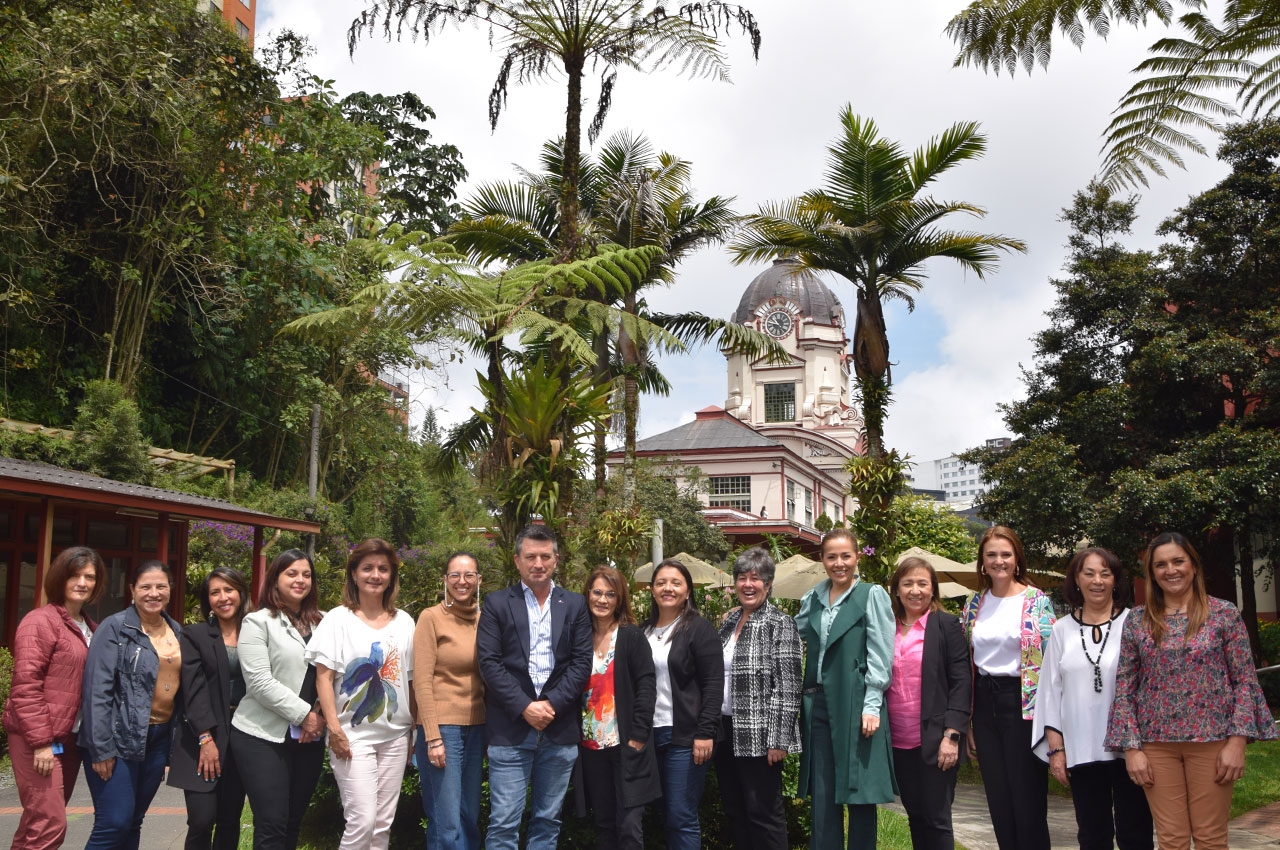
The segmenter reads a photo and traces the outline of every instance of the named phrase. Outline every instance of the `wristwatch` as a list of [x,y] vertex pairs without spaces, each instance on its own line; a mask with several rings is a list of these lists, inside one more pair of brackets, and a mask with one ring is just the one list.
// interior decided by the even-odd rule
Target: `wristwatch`
[[952,732],[946,733],[946,737],[952,741],[958,743],[961,738],[961,733],[957,731],[950,731]]

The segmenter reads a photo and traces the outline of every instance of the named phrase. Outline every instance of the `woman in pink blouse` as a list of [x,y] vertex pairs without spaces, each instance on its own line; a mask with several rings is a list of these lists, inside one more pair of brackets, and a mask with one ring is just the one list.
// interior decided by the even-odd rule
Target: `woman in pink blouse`
[[942,609],[936,572],[925,560],[913,557],[902,560],[890,582],[896,625],[891,683],[886,694],[895,771],[902,802],[908,816],[914,850],[951,850],[953,843],[951,810],[960,760],[964,758],[962,731],[968,727],[970,712],[971,672],[968,648],[959,619]]
[[1153,538],[1142,560],[1149,584],[1147,605],[1135,607],[1124,625],[1116,685],[1105,744],[1111,750],[1124,750],[1127,774],[1146,791],[1161,850],[1186,850],[1194,839],[1196,850],[1226,850],[1232,787],[1244,773],[1246,741],[1276,738],[1276,728],[1257,681],[1245,628],[1237,609],[1229,602],[1207,596],[1199,555],[1183,535],[1168,531]]

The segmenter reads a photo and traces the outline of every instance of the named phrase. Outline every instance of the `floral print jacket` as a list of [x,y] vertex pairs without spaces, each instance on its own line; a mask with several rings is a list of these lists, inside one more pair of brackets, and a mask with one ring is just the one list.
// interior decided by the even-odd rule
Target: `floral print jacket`
[[1145,606],[1135,607],[1124,625],[1114,696],[1104,745],[1111,750],[1141,747],[1144,742],[1208,742],[1238,735],[1252,740],[1277,738],[1277,730],[1256,677],[1247,632],[1237,608],[1230,603],[1210,596],[1208,616],[1195,636],[1186,641],[1186,614],[1167,615],[1165,640],[1157,647],[1143,621]]
[[[1021,674],[1022,716],[1026,721],[1034,718],[1035,702],[1042,663],[1044,645],[1050,638],[1055,620],[1053,608],[1048,596],[1036,587],[1028,587],[1024,593],[1021,621]],[[971,596],[966,603],[961,618],[966,637],[972,644],[972,631],[986,593],[980,592]]]

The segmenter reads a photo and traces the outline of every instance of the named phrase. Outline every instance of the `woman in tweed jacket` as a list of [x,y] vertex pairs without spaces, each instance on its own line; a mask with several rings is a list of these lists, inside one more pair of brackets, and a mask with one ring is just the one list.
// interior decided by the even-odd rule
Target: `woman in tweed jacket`
[[766,551],[758,547],[747,550],[736,560],[733,571],[735,591],[741,607],[728,614],[720,629],[726,675],[722,719],[726,742],[716,750],[715,760],[724,809],[729,821],[735,850],[785,850],[789,847],[781,791],[783,761],[787,754],[801,752],[798,716],[801,692],[801,668],[803,649],[794,620],[768,602],[776,567]]

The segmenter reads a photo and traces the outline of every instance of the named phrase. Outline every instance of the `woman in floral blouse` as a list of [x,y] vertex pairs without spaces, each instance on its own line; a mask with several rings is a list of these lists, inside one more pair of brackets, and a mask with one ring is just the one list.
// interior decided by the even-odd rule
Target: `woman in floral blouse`
[[1256,678],[1246,631],[1237,609],[1228,602],[1207,596],[1200,559],[1184,535],[1169,531],[1154,537],[1143,558],[1149,584],[1147,605],[1136,607],[1124,625],[1114,699],[1105,744],[1110,749],[1124,751],[1128,775],[1146,790],[1161,850],[1186,850],[1194,839],[1196,850],[1226,850],[1232,787],[1244,773],[1246,741],[1276,738],[1275,726]]
[[986,531],[977,546],[981,591],[969,598],[961,618],[975,667],[972,724],[968,737],[969,753],[979,764],[999,850],[1049,850],[1050,840],[1047,823],[1048,771],[1032,750],[1035,706],[1044,646],[1049,642],[1055,618],[1049,597],[1029,583],[1028,569],[1021,541],[1011,529],[998,525]]

